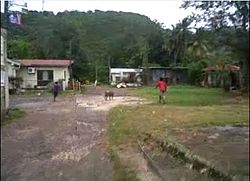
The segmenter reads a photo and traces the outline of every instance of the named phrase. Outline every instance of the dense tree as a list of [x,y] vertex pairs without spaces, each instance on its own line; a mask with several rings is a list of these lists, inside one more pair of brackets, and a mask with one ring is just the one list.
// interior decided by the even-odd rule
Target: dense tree
[[238,62],[241,66],[241,70],[242,76],[241,75],[242,83],[243,87],[249,90],[249,1],[185,1],[182,6],[184,8],[194,8],[200,12],[193,15],[194,20],[197,22],[206,22],[206,27],[213,31],[216,36],[214,40],[218,39],[222,40],[215,43],[219,43],[222,45],[220,51],[224,49],[224,53],[225,51],[228,56],[228,52],[231,52],[231,58],[234,57]]
[[164,47],[167,51],[169,55],[173,62],[172,61],[172,65],[176,66],[178,64],[182,63],[183,61],[185,50],[186,52],[187,44],[188,40],[191,35],[191,33],[189,29],[189,24],[190,26],[191,22],[189,18],[184,18],[182,21],[182,22],[176,24],[176,26],[172,26],[172,30],[167,32],[165,36],[165,43]]
[[194,19],[197,23],[200,22],[205,22],[208,28],[209,27],[215,29],[220,29],[224,27],[228,27],[232,25],[236,28],[243,28],[244,30],[248,30],[249,26],[249,2],[247,1],[184,1],[184,2],[181,7],[186,9],[191,7],[196,9],[196,13],[194,15]]
[[192,36],[192,39],[188,42],[187,47],[187,53],[191,55],[191,56],[195,61],[200,60],[206,57],[207,57],[208,53],[208,49],[207,44],[208,44],[206,40],[207,37],[203,37],[206,36],[206,31],[205,31],[202,29],[197,29],[196,33]]
[[[71,11],[62,12],[55,15],[50,12],[43,12],[31,11],[23,15],[24,26],[22,28],[8,24],[8,54],[9,58],[43,58],[74,59],[73,71],[74,77],[81,80],[87,80],[94,81],[97,77],[98,81],[107,82],[108,78],[108,67],[133,67],[166,66],[176,66],[180,65],[189,67],[191,79],[195,82],[199,81],[201,74],[203,68],[209,65],[231,63],[245,64],[249,62],[249,40],[247,14],[246,8],[248,4],[232,2],[228,3],[212,2],[184,2],[183,8],[196,7],[197,9],[208,10],[209,12],[185,18],[170,29],[164,29],[162,25],[156,21],[151,21],[148,17],[133,13],[118,12],[110,11],[105,12],[97,10],[85,12]],[[197,21],[206,20],[207,26],[198,29],[194,32],[190,30],[193,20]],[[1,16],[1,25],[7,25],[3,16]],[[213,11],[218,12],[222,17],[214,16]],[[219,24],[213,24],[214,18],[218,18]],[[234,7],[235,11],[230,10],[229,15],[226,9]],[[225,11],[220,11],[222,5]]]
[[[75,60],[74,69],[74,76],[79,79],[89,79],[93,81],[97,75],[99,79],[104,77],[109,78],[106,76],[108,69],[108,59],[110,59],[111,67],[137,67],[142,66],[141,48],[145,45],[141,45],[141,38],[145,42],[149,42],[149,49],[148,56],[151,62],[156,61],[163,65],[164,63],[163,56],[156,49],[162,46],[162,29],[159,23],[151,21],[148,17],[133,13],[115,12],[111,11],[105,12],[97,10],[94,12],[89,11],[88,13],[74,11],[70,12],[66,11],[55,15],[50,12],[43,12],[30,11],[23,16],[24,27],[20,28],[12,25],[8,26],[9,34],[8,45],[10,58],[57,58],[59,59],[70,58]],[[2,24],[6,23],[3,20]]]

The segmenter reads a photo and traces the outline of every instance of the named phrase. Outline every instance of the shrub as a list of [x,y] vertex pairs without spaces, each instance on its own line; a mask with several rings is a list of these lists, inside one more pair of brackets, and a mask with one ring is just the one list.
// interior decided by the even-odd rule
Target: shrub
[[202,77],[203,70],[208,64],[209,60],[207,59],[203,59],[197,62],[193,62],[187,67],[189,67],[188,72],[188,77],[189,83],[197,85],[199,85],[201,81],[203,76]]
[[53,82],[49,82],[51,83],[47,84],[47,90],[48,92],[52,92],[53,86]]

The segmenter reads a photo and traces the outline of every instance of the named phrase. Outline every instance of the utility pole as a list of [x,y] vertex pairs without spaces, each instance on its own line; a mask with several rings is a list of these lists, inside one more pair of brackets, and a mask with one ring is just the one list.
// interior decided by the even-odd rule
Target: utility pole
[[44,12],[44,6],[45,0],[42,0],[42,12]]
[[143,61],[142,59],[142,64],[144,68],[144,74],[143,72],[144,77],[143,75],[144,79],[144,82],[147,86],[148,82],[149,69],[148,64],[148,56],[149,46],[147,41],[145,39],[144,44],[142,48],[142,57]]
[[69,40],[69,49],[68,56],[70,60],[70,77],[72,81],[73,91],[75,88],[75,83],[73,77],[72,62],[73,64],[72,59],[72,40]]
[[94,85],[96,89],[98,81],[98,79],[97,81],[98,77],[98,69],[97,60],[95,60],[95,80]]
[[8,15],[9,5],[9,1],[4,1],[4,13],[6,20],[6,27],[5,27],[7,31],[8,27]]
[[110,59],[111,59],[109,55],[108,59],[108,63],[109,75],[109,83],[111,83],[111,66]]
[[70,66],[70,70],[71,68],[70,74],[72,75],[70,75],[73,80],[73,75],[71,63],[72,63],[71,60],[72,62],[71,58],[72,60],[72,42],[70,39],[69,44],[69,52]]

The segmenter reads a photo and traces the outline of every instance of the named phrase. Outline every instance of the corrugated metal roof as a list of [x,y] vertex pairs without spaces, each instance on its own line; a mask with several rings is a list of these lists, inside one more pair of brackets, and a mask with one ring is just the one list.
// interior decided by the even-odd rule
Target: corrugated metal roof
[[150,69],[167,69],[171,70],[178,69],[188,69],[188,67],[183,67],[177,66],[175,67],[147,67]]
[[15,61],[17,60],[12,60],[7,58],[7,62],[12,66],[16,66],[16,67],[20,68],[20,64],[22,63]]
[[42,66],[46,66],[59,67],[57,66],[63,67],[67,67],[74,62],[72,61],[74,60],[64,60],[48,59],[24,59],[19,61],[21,64],[21,66],[35,66],[33,67]]
[[7,62],[15,64],[20,65],[20,61],[19,63],[18,61],[13,59],[8,59],[7,57]]
[[119,73],[123,72],[123,73],[138,72],[142,72],[143,70],[144,69],[140,69],[136,68],[138,69],[134,68],[111,68],[110,71],[112,73]]
[[235,72],[240,71],[240,67],[235,65],[226,64],[225,66],[217,66],[219,65],[215,66],[212,66],[202,69],[207,72],[214,71],[224,70],[225,71],[230,71]]

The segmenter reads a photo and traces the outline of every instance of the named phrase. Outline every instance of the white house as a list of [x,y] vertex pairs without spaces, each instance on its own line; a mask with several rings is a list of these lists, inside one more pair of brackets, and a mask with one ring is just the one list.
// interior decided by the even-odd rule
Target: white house
[[18,60],[12,60],[7,58],[7,72],[9,83],[9,90],[15,90],[17,88],[15,83],[16,81],[15,79],[17,78],[16,74],[18,73],[16,73],[20,68],[20,63],[16,61]]
[[47,86],[50,83],[58,81],[62,81],[63,89],[64,91],[67,86],[68,88],[68,83],[70,76],[70,69],[73,62],[72,60],[58,60],[52,59],[54,60],[44,59],[46,60],[38,59],[24,59],[19,61],[21,65],[20,69],[17,73],[17,76],[22,78],[23,80],[21,87],[22,88],[26,89],[27,88],[43,88]]
[[8,82],[7,65],[7,32],[5,29],[1,28],[1,120],[8,109],[9,107],[9,95]]
[[142,81],[141,74],[143,70],[144,69],[126,68],[110,68],[110,79],[111,85],[114,85],[121,82],[127,82],[132,81],[128,79],[132,79],[133,81],[138,83]]
[[19,62],[16,60],[12,60],[7,58],[7,66],[8,72],[7,70],[8,74],[8,77],[16,77],[16,74],[17,70],[21,69],[20,68],[20,64],[21,66],[20,62]]

